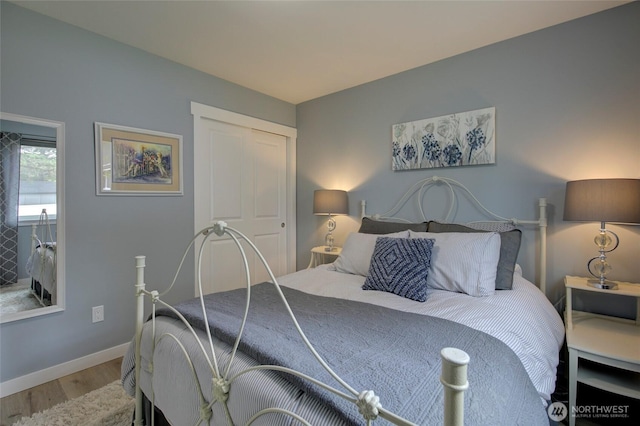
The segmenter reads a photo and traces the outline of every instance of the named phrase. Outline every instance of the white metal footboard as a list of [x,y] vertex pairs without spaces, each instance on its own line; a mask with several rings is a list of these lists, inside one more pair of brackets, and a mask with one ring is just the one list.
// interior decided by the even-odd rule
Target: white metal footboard
[[[198,254],[198,274],[197,278],[203,315],[206,323],[207,318],[202,291],[200,271],[203,249],[207,240],[213,234],[221,236],[226,234],[233,239],[241,254],[245,267],[247,300],[242,323],[232,349],[229,365],[222,372],[218,364],[210,330],[206,329],[211,356],[200,343],[202,353],[208,363],[212,374],[213,392],[210,402],[203,393],[189,356],[175,336],[164,334],[157,339],[170,338],[175,339],[183,352],[193,373],[200,399],[200,418],[197,424],[210,424],[213,404],[221,404],[226,414],[226,421],[216,419],[215,424],[235,425],[227,405],[229,393],[236,377],[249,371],[264,369],[286,372],[309,381],[336,395],[354,404],[368,426],[379,417],[398,425],[413,425],[414,423],[401,417],[402,413],[392,413],[386,410],[373,390],[357,391],[338,376],[317,352],[300,327],[277,281],[263,256],[253,243],[243,234],[235,229],[228,227],[225,222],[219,221],[195,235],[185,253],[171,285],[163,292],[146,290],[144,279],[145,256],[136,256],[137,279],[135,284],[137,301],[135,348],[135,362],[136,402],[134,424],[138,426],[143,425],[143,397],[140,385],[141,361],[141,343],[143,324],[145,319],[144,306],[144,296],[151,297],[153,309],[152,318],[154,322],[157,303],[172,310],[182,321],[192,335],[196,336],[194,329],[180,313],[161,299],[173,286],[188,252],[198,237],[204,236]],[[247,257],[240,240],[246,241],[264,265],[282,301],[300,336],[319,364],[341,385],[342,389],[337,389],[299,372],[275,365],[263,365],[250,368],[231,377],[229,373],[240,342],[245,325],[250,302],[251,292],[250,278]],[[468,388],[467,373],[468,355],[459,349],[445,348],[441,351],[442,365],[442,372],[440,380],[444,389],[444,425],[462,425],[464,421],[464,391]],[[274,412],[285,414],[305,425],[310,424],[295,413],[285,409],[275,407],[256,412],[246,424],[249,425],[262,416]],[[154,403],[152,394],[149,399]],[[155,328],[153,338],[156,341]]]
[[[32,279],[32,293],[41,306],[47,306],[45,299],[45,285],[45,279],[50,280],[53,287],[49,293],[53,299],[56,285],[57,251],[49,219],[46,209],[42,209],[38,222],[31,225],[31,241],[30,262],[36,262],[40,264],[36,265],[27,265]],[[52,250],[53,268],[48,271],[47,264],[48,250]],[[40,271],[37,276],[32,275],[32,270]],[[39,292],[33,282],[37,281],[40,287]],[[36,256],[38,248],[41,251],[40,256]],[[40,231],[40,236],[37,232]]]

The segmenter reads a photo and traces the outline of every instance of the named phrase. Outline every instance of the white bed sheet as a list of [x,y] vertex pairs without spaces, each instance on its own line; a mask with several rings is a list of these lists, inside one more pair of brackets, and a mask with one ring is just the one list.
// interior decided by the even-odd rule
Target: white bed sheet
[[440,290],[429,289],[427,302],[418,302],[389,293],[361,290],[366,277],[336,272],[334,266],[329,264],[283,276],[278,278],[279,284],[316,295],[341,298],[369,303],[393,309],[447,319],[486,333],[500,340],[511,348],[520,359],[542,399],[547,402],[554,391],[559,352],[564,340],[564,325],[554,307],[535,285],[525,279],[517,271],[514,275],[513,289],[497,291],[493,296],[474,297],[463,294]]

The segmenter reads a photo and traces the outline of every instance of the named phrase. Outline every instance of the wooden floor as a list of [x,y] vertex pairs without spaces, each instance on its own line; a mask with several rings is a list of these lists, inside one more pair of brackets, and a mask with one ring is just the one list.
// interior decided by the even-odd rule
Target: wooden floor
[[18,421],[24,416],[28,417],[35,413],[39,412],[71,399],[78,397],[108,384],[120,378],[120,369],[122,357],[61,378],[38,386],[0,399],[0,426],[9,426]]

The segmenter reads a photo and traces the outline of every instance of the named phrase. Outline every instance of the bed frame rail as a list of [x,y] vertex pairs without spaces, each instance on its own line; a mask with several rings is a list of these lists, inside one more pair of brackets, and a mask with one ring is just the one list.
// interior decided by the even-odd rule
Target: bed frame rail
[[[137,302],[135,347],[135,376],[136,384],[135,395],[136,399],[134,425],[143,426],[143,395],[140,387],[141,355],[140,350],[143,326],[145,319],[144,298],[149,297],[153,305],[152,321],[155,321],[155,306],[159,304],[176,312],[190,332],[195,336],[195,332],[189,323],[173,308],[161,299],[174,285],[187,254],[191,247],[200,236],[204,236],[198,255],[198,271],[202,261],[203,248],[207,240],[213,235],[227,235],[233,239],[242,256],[245,267],[247,298],[247,303],[242,323],[231,354],[230,366],[238,349],[247,316],[251,293],[247,256],[239,240],[244,240],[256,254],[265,267],[300,336],[315,358],[334,379],[341,385],[343,389],[336,389],[303,374],[289,369],[273,365],[253,367],[249,370],[268,369],[286,372],[305,379],[355,404],[367,425],[371,425],[374,420],[380,417],[396,425],[414,425],[412,422],[386,410],[373,390],[357,391],[338,376],[317,352],[300,327],[284,296],[276,279],[263,256],[254,244],[243,234],[237,230],[227,226],[225,222],[219,221],[212,226],[205,228],[195,235],[184,254],[172,283],[163,293],[147,290],[144,278],[145,256],[136,256],[136,277],[135,291]],[[441,350],[442,370],[440,380],[443,386],[444,396],[444,425],[449,426],[461,426],[464,422],[464,391],[468,388],[467,375],[467,368],[470,358],[464,351],[453,348],[445,348]],[[211,407],[217,403],[223,404],[227,415],[226,424],[234,425],[226,405],[230,387],[233,386],[233,379],[228,376],[229,368],[221,373],[218,365],[211,335],[209,330],[208,335],[211,359],[202,345],[202,352],[209,363],[213,379],[213,401],[208,401],[203,394],[194,370],[192,369],[200,395],[201,407],[199,424],[208,424],[211,419]],[[276,407],[256,413],[249,421],[248,425],[268,412],[279,412],[298,420],[301,424],[310,425],[295,413]],[[203,314],[206,321],[200,273],[197,278]],[[224,422],[220,419],[216,419],[216,425]],[[170,337],[176,337],[163,335],[159,338]],[[152,394],[149,399],[154,403]]]

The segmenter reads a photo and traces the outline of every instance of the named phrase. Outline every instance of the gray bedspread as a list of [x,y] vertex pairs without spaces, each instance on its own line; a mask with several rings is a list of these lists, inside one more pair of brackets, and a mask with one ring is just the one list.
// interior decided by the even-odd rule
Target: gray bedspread
[[[317,296],[283,287],[283,291],[303,330],[316,349],[338,375],[358,391],[374,390],[384,408],[420,425],[437,425],[443,423],[443,390],[439,381],[441,364],[439,352],[443,347],[456,347],[468,353],[471,359],[468,369],[469,389],[465,394],[465,425],[549,425],[548,417],[538,394],[517,356],[502,342],[486,334],[448,320],[397,311],[364,303]],[[339,385],[323,369],[304,345],[272,284],[265,283],[251,287],[251,306],[240,349],[261,363],[285,366],[305,373],[339,389]],[[205,297],[210,328],[216,337],[232,345],[238,332],[246,298],[246,289],[208,295]],[[311,395],[324,401],[341,415],[346,423],[365,424],[355,406],[314,385],[285,374],[289,380]],[[197,329],[205,326],[198,298],[175,306]],[[158,315],[175,316],[170,310],[159,310]]]

